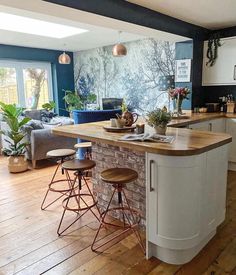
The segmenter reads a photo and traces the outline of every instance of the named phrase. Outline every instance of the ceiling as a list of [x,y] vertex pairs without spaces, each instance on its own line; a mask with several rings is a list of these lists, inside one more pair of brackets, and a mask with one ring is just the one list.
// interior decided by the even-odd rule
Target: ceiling
[[77,27],[88,30],[87,32],[65,38],[59,39],[29,34],[19,33],[11,31],[0,30],[0,44],[4,44],[40,48],[44,48],[57,50],[78,51],[109,45],[116,43],[118,39],[118,30],[122,30],[121,38],[121,42],[133,41],[147,37],[152,37],[160,39],[158,40],[174,41],[174,42],[186,40],[187,38],[136,25],[129,23],[89,13],[56,5],[38,0],[0,0],[0,11],[13,14],[60,24]]
[[199,0],[195,1],[187,0],[133,0],[128,0],[128,2],[134,3],[173,17],[177,18],[190,23],[210,29],[219,29],[229,27],[236,26],[236,17],[235,13],[236,7],[236,0]]

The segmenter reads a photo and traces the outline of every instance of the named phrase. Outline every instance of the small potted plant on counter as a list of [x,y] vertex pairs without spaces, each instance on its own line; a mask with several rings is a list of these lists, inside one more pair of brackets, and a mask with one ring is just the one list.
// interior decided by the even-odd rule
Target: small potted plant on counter
[[147,114],[148,119],[147,120],[148,124],[154,128],[157,134],[164,135],[165,135],[167,127],[167,125],[171,120],[172,115],[170,114],[172,113],[168,112],[166,107],[161,108],[163,109],[158,108],[152,111]]
[[0,105],[3,116],[3,120],[7,123],[9,130],[0,131],[2,134],[6,136],[6,140],[9,145],[9,148],[3,148],[3,153],[9,156],[8,165],[9,172],[15,173],[20,172],[26,171],[28,168],[28,164],[24,154],[25,154],[26,147],[28,143],[23,141],[26,134],[24,133],[23,126],[31,120],[30,118],[26,117],[21,120],[19,118],[23,111],[23,108],[19,108],[14,104],[5,104],[2,102],[0,102]]

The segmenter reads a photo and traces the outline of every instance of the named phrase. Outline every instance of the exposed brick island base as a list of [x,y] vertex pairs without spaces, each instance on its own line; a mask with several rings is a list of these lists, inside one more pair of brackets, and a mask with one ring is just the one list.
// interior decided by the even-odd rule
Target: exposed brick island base
[[[104,211],[109,201],[112,194],[112,187],[105,183],[100,179],[100,173],[104,170],[109,168],[122,167],[130,168],[135,170],[138,172],[139,176],[138,180],[134,182],[129,184],[125,189],[126,194],[129,200],[131,207],[140,212],[142,218],[141,221],[141,225],[145,228],[146,210],[146,188],[145,184],[146,180],[145,173],[145,153],[137,152],[125,148],[113,146],[107,144],[101,143],[93,143],[93,159],[96,163],[96,167],[94,169],[92,177],[92,181],[94,190],[94,194],[98,200],[98,207]],[[113,202],[113,205],[117,205],[118,199],[116,195]],[[114,217],[119,218],[119,216],[113,213]]]

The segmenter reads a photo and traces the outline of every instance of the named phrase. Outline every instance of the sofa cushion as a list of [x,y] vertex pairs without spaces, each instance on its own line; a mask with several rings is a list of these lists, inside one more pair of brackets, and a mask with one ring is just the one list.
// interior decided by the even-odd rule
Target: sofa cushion
[[24,132],[26,133],[28,141],[29,139],[30,141],[30,138],[32,130],[35,130],[44,129],[44,127],[41,121],[37,120],[30,120],[27,124],[23,126]]
[[29,117],[34,120],[41,120],[41,110],[25,110],[23,114],[25,117]]

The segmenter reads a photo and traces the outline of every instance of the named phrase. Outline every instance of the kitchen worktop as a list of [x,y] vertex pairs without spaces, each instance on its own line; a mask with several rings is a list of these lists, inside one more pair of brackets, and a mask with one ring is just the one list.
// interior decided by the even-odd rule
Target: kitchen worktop
[[[200,154],[221,146],[225,144],[229,143],[233,140],[230,135],[223,133],[214,133],[206,131],[197,131],[179,128],[174,128],[174,125],[179,125],[181,123],[187,123],[186,120],[180,122],[177,120],[173,122],[167,131],[167,135],[174,136],[174,140],[171,144],[165,143],[131,141],[121,141],[119,140],[125,133],[116,133],[106,132],[103,128],[103,126],[107,126],[111,123],[108,121],[89,123],[77,125],[72,125],[56,127],[52,130],[54,134],[87,140],[94,142],[101,142],[115,146],[123,147],[141,152],[155,153],[157,154],[175,156],[188,156]],[[188,121],[193,121],[206,120],[206,114],[209,119],[220,117],[215,114],[208,115],[207,113],[203,115],[194,115]]]
[[183,111],[186,112],[186,116],[188,116],[188,118],[184,119],[172,119],[172,121],[167,125],[170,127],[182,127],[192,124],[209,120],[220,118],[236,118],[236,113],[231,113],[233,114],[227,113],[193,113],[189,111]]

